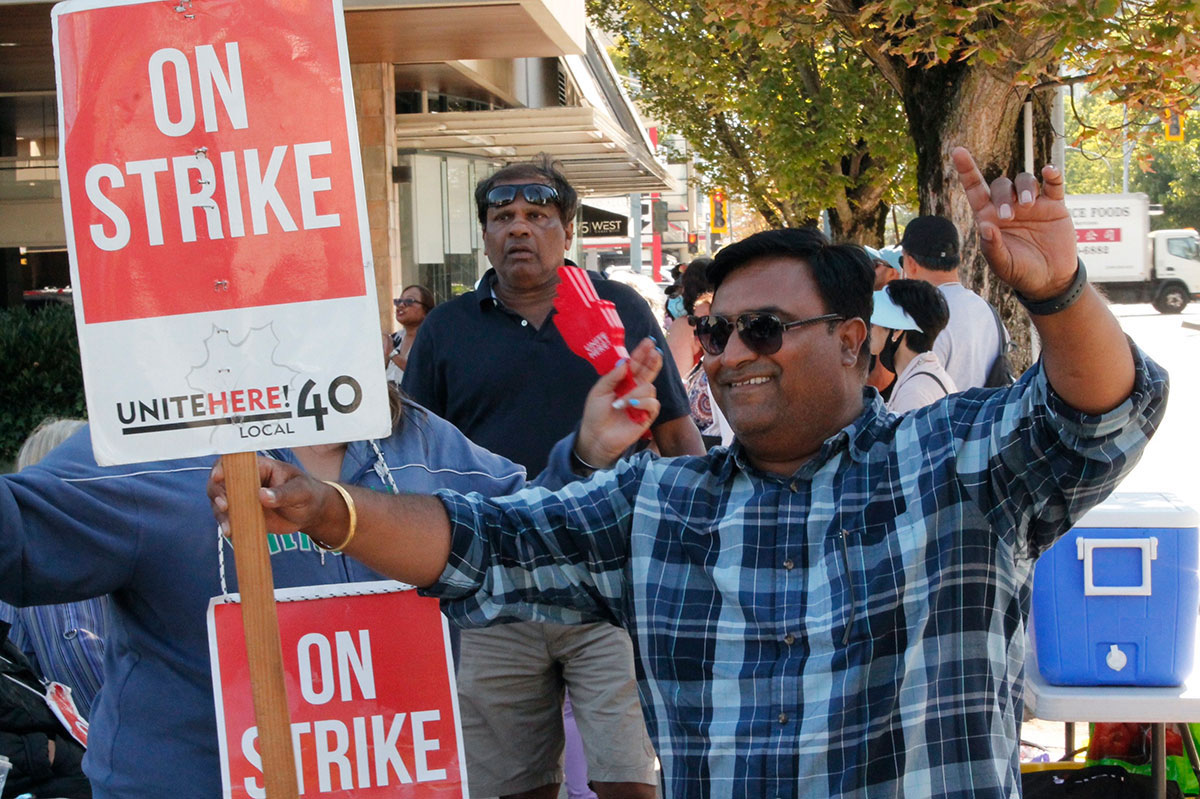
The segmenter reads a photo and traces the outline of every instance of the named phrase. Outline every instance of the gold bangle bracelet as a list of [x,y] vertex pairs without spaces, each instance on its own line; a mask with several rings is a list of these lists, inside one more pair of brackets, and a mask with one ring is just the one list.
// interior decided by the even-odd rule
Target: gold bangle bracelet
[[321,481],[336,490],[345,502],[348,510],[349,520],[348,533],[343,541],[335,547],[327,546],[314,538],[313,541],[318,548],[333,553],[340,553],[349,545],[355,536],[357,527],[357,515],[355,502],[347,490],[338,483],[331,481]]

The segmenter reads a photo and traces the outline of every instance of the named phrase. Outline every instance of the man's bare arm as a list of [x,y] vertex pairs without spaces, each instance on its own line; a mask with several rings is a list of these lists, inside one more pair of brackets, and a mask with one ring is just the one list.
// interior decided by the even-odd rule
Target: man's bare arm
[[[422,587],[433,584],[445,569],[450,550],[450,531],[449,520],[442,503],[432,496],[412,495],[392,495],[344,485],[354,504],[357,518],[353,540],[341,551],[391,578]],[[258,495],[266,517],[268,533],[288,533],[300,530],[327,547],[340,546],[347,538],[350,528],[349,507],[337,490],[289,464],[259,456],[257,463],[262,486]],[[228,534],[228,504],[225,496],[223,469],[219,461],[210,475],[208,491],[216,517]]]
[[[354,536],[342,551],[385,575],[421,587],[432,585],[446,568],[450,545],[450,523],[442,503],[432,496],[387,494],[343,485],[354,504],[356,519]],[[575,447],[583,462],[610,467],[625,449],[640,437],[657,415],[660,408],[653,383],[662,365],[662,357],[648,338],[635,347],[628,362],[601,377],[589,393]],[[260,456],[257,461],[261,486],[259,497],[270,533],[290,533],[300,529],[327,547],[339,547],[348,539],[350,527],[349,506],[336,489],[285,463]],[[228,534],[228,509],[223,468],[218,461],[210,476],[207,489],[216,518]],[[615,390],[627,371],[635,378],[636,387],[618,399]],[[646,417],[634,422],[626,411],[630,406],[646,411]]]

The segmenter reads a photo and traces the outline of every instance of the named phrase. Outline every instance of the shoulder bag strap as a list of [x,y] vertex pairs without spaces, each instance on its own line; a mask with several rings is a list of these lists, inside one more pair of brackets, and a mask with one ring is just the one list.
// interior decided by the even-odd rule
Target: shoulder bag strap
[[935,381],[940,387],[944,394],[948,395],[949,393],[944,383],[935,374],[928,372],[916,372],[913,376],[925,376]]
[[996,325],[998,337],[998,349],[996,357],[997,358],[1004,354],[1005,348],[1006,336],[1001,319],[995,307],[989,302],[987,304],[993,316]]

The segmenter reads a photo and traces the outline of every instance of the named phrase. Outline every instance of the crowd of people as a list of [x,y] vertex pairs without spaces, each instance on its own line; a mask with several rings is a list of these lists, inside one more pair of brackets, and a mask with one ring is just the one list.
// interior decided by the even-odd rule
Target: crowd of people
[[[478,183],[475,201],[490,268],[473,290],[436,306],[429,289],[409,285],[395,301],[398,330],[385,352],[394,414],[389,439],[262,452],[259,465],[277,587],[395,578],[437,598],[461,638],[457,675],[467,771],[473,797],[557,797],[566,756],[571,797],[733,797],[782,795],[1012,797],[1017,789],[1024,634],[1034,560],[1129,471],[1163,415],[1167,375],[1128,340],[1100,297],[1082,281],[1058,170],[987,185],[965,149],[952,156],[990,269],[1025,302],[1042,341],[1041,359],[1014,382],[1008,375],[1004,329],[959,280],[960,233],[948,219],[926,215],[910,222],[896,252],[832,243],[813,228],[756,233],[682,269],[667,328],[629,287],[588,273],[598,296],[615,304],[632,356],[605,376],[571,353],[554,324],[557,271],[571,245],[579,196],[549,162],[514,163]],[[92,737],[83,765],[95,797],[215,797],[221,790],[205,614],[228,543],[212,527],[228,525],[223,470],[209,457],[102,469],[83,428],[37,464],[0,478],[0,599],[16,607],[106,599],[102,686],[91,707]],[[617,382],[628,374],[637,388],[618,397]]]

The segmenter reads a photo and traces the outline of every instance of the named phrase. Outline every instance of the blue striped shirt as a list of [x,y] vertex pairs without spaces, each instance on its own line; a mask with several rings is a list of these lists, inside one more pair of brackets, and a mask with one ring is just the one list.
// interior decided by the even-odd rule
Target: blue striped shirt
[[699,457],[656,459],[644,454],[554,493],[536,488],[496,500],[439,493],[453,522],[451,562],[432,592],[453,621],[467,627],[520,618],[573,622],[601,618],[628,628],[634,642],[642,704],[662,765],[667,797],[688,797],[1017,797],[1025,632],[1033,559],[1111,491],[1134,464],[1165,410],[1166,373],[1134,349],[1138,377],[1131,397],[1110,413],[1091,417],[1071,409],[1051,390],[1039,365],[1008,389],[968,391],[904,416],[889,415],[873,390],[866,390],[864,412],[790,477],[756,471],[738,444]]
[[0,602],[0,619],[12,625],[8,637],[30,660],[45,679],[59,682],[70,688],[77,707],[85,718],[90,718],[91,707],[102,684],[106,625],[105,616],[108,597],[104,596],[77,602],[19,608]]

